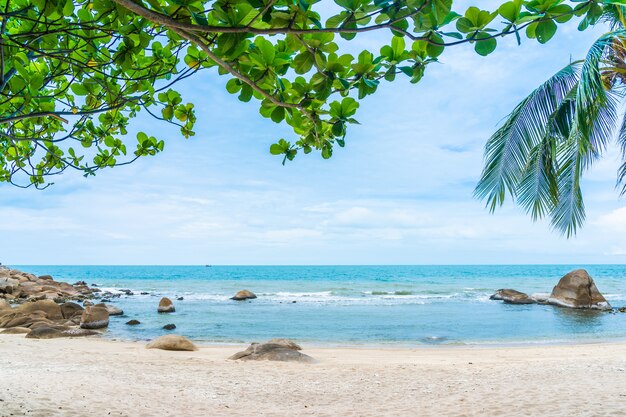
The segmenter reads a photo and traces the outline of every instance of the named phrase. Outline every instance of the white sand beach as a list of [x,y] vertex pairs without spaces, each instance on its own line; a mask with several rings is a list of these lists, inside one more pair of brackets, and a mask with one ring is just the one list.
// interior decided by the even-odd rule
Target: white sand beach
[[19,335],[0,335],[0,416],[349,416],[626,416],[626,342],[549,346],[499,347],[369,348],[309,348],[304,344],[304,352],[319,360],[316,364],[229,361],[227,357],[247,346],[201,346],[197,352],[177,352],[145,349],[145,343],[84,339],[31,340]]

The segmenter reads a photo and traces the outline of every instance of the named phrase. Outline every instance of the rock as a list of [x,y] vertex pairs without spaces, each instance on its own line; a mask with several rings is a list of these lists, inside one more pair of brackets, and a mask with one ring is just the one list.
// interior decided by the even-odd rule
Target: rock
[[165,324],[167,325],[163,326],[163,329],[168,330],[172,330],[176,329],[176,325],[174,324]]
[[149,295],[149,292],[141,292],[140,295]]
[[123,293],[128,296],[131,296],[135,294],[129,289],[120,289],[119,291]]
[[0,316],[8,312],[12,311],[12,309],[11,304],[7,301],[3,299],[0,299]]
[[29,327],[28,325],[32,323],[34,321],[33,318],[23,315],[17,315],[7,322],[3,323],[2,327],[6,328],[19,327]]
[[180,301],[184,300],[184,297],[180,296],[182,297],[178,297],[177,300]]
[[78,281],[73,284],[75,286],[87,286],[87,283],[86,282],[81,280],[82,281]]
[[621,307],[617,310],[621,313],[626,313],[626,307]]
[[250,291],[246,290],[243,290],[236,293],[235,296],[231,297],[231,300],[241,301],[249,299],[254,299],[258,297],[255,294]]
[[293,342],[285,339],[273,339],[280,343],[272,343],[268,342],[260,344],[258,343],[253,343],[244,351],[237,353],[229,358],[232,360],[258,360],[283,361],[309,363],[316,362],[313,358],[298,351],[299,346]]
[[38,277],[39,280],[47,280],[52,281],[53,279],[54,278],[50,275],[43,275]]
[[98,332],[90,330],[80,329],[65,328],[55,327],[41,327],[36,329],[31,330],[26,336],[26,338],[41,339],[48,339],[70,337],[79,337],[95,335],[99,334]]
[[198,348],[188,339],[182,336],[176,335],[166,335],[155,339],[146,345],[146,348],[151,349],[171,350],[176,351],[194,351]]
[[73,317],[74,315],[81,314],[84,309],[84,308],[79,305],[79,304],[72,302],[66,302],[60,305],[60,306],[62,314],[65,319],[69,319]]
[[132,326],[141,324],[140,321],[136,320],[137,319],[132,319],[125,323],[128,325]]
[[10,278],[0,278],[0,294],[12,294],[13,292],[17,290],[20,285],[20,281],[16,279]]
[[269,340],[265,343],[276,344],[277,344],[290,349],[295,350],[302,350],[301,346],[289,339],[283,338],[274,338]]
[[512,289],[499,289],[489,298],[492,300],[501,300],[506,303],[513,304],[532,304],[536,302],[526,294]]
[[576,308],[585,308],[603,310],[610,310],[611,306],[598,290],[593,280],[585,269],[580,269],[571,272],[562,277],[553,290],[547,301],[550,304],[563,307]]
[[107,304],[105,306],[109,314],[109,316],[113,316],[122,315],[124,314],[123,310],[113,305]]
[[20,305],[16,310],[21,313],[26,315],[36,311],[42,311],[46,313],[48,319],[53,320],[59,320],[64,318],[62,312],[61,307],[52,300],[40,300],[42,301],[28,302]]
[[30,328],[22,327],[14,327],[12,328],[7,328],[0,332],[0,334],[26,334],[30,332],[31,330]]
[[109,313],[105,307],[89,306],[85,308],[82,314],[80,323],[80,327],[84,329],[95,329],[104,328],[108,326],[109,322]]
[[91,301],[87,300],[83,302],[83,306],[85,307],[89,306],[93,306],[95,304]]
[[547,303],[550,296],[550,294],[548,293],[534,293],[530,295],[530,298],[537,302],[538,303],[544,304]]
[[161,313],[168,313],[175,312],[175,308],[172,302],[169,298],[165,297],[160,300],[158,307],[158,312]]

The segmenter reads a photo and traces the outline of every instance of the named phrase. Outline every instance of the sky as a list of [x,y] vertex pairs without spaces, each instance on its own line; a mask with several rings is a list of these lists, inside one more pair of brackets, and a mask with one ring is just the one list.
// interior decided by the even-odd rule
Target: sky
[[[166,141],[165,152],[128,166],[100,172],[97,177],[86,179],[72,172],[56,178],[53,186],[43,191],[0,185],[0,261],[4,264],[194,265],[365,264],[564,264],[626,263],[626,207],[614,186],[620,153],[614,148],[585,175],[583,189],[587,210],[587,222],[575,238],[567,239],[550,229],[549,221],[535,222],[509,201],[493,215],[472,194],[482,168],[484,144],[513,107],[539,84],[573,59],[581,58],[604,27],[579,33],[574,22],[561,26],[555,38],[545,46],[526,40],[518,47],[514,38],[502,40],[496,52],[483,59],[467,45],[447,49],[437,64],[430,65],[423,80],[414,86],[405,80],[381,84],[377,93],[363,101],[356,117],[362,124],[350,127],[344,149],[338,149],[329,161],[316,154],[301,155],[283,167],[280,158],[268,154],[269,145],[279,138],[294,139],[289,129],[259,116],[257,103],[242,103],[223,89],[227,79],[209,71],[179,86],[185,100],[195,102],[197,113],[196,137],[186,140],[175,130],[147,117],[137,118],[131,136],[141,129]],[[348,48],[380,48],[378,36],[357,38]],[[481,2],[483,8],[497,2]]]

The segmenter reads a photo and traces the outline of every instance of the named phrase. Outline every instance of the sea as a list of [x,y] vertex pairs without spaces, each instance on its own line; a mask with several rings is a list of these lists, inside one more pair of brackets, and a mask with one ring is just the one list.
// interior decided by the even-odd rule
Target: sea
[[[401,266],[64,266],[13,266],[38,275],[49,274],[57,280],[73,283],[81,280],[118,295],[110,303],[124,309],[124,315],[112,317],[104,337],[120,340],[147,340],[171,332],[163,329],[166,324],[176,324],[174,333],[184,335],[198,342],[226,344],[262,341],[276,337],[290,338],[303,343],[338,346],[370,345],[400,346],[550,344],[626,339],[626,313],[578,310],[542,305],[510,305],[488,299],[499,288],[511,288],[528,293],[549,293],[563,275],[581,265]],[[615,309],[626,305],[626,265],[586,265],[586,269],[594,279],[598,288]],[[176,311],[169,314],[157,314],[157,306],[161,297],[173,299]],[[236,292],[244,289],[254,292],[259,298],[247,301],[229,300]],[[129,319],[137,319],[142,323],[137,326],[125,325]],[[135,295],[126,295],[119,290],[131,290]]]

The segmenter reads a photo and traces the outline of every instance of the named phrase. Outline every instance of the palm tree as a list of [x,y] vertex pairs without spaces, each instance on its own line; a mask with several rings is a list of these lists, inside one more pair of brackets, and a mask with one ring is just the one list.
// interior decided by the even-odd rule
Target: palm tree
[[616,5],[605,8],[603,20],[610,24],[610,31],[597,39],[583,60],[572,62],[540,86],[515,107],[501,128],[496,131],[486,144],[484,170],[475,191],[477,197],[486,201],[492,212],[504,202],[507,193],[535,219],[550,216],[552,227],[569,237],[576,233],[586,217],[581,187],[581,175],[601,156],[610,142],[615,141],[620,145],[623,162],[618,172],[618,185],[623,195],[626,191],[626,121],[624,112],[626,99],[626,7]]

